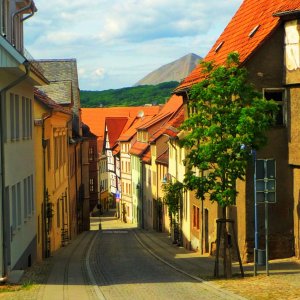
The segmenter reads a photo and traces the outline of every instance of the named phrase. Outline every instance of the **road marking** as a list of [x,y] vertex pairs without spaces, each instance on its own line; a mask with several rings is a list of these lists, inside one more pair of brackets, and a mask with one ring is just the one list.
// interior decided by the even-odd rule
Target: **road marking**
[[87,270],[88,276],[93,287],[95,293],[98,299],[102,300],[106,300],[106,299],[103,293],[97,284],[95,278],[93,274],[90,266],[90,262],[89,262],[91,250],[95,242],[96,238],[99,233],[99,231],[94,237],[91,243],[87,252],[86,259],[85,261]]

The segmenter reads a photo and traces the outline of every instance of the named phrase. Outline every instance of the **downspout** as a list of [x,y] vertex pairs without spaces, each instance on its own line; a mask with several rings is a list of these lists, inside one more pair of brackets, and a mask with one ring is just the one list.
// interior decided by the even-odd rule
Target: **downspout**
[[50,249],[48,249],[48,238],[47,225],[46,227],[47,221],[47,196],[46,175],[46,148],[47,144],[45,138],[45,121],[51,117],[52,117],[52,112],[49,114],[44,114],[42,118],[42,137],[43,157],[43,193],[44,197],[43,200],[43,214],[44,218],[43,222],[44,242],[44,257],[47,258],[50,256]]
[[14,27],[15,18],[16,16],[29,9],[31,9],[31,13],[27,16],[21,19],[21,23],[22,22],[28,19],[34,15],[35,9],[36,9],[34,5],[33,0],[29,0],[29,4],[21,9],[17,11],[12,14],[11,28],[12,36],[12,44],[15,45],[15,25]]
[[[79,221],[78,214],[78,210],[80,207],[80,200],[78,190],[78,180],[77,176],[78,171],[77,160],[78,160],[77,155],[77,142],[73,145],[75,145],[74,149],[75,163],[75,182],[76,200],[76,208],[77,218],[76,216],[77,224],[77,234],[79,234],[81,232],[79,228]],[[81,217],[81,213],[83,212],[80,212],[80,219]]]
[[140,158],[140,172],[141,176],[140,191],[141,207],[141,224],[143,230],[144,228],[144,205],[143,192],[144,182],[143,165],[142,158]]
[[[73,114],[72,117],[68,122],[67,120],[67,148],[68,166],[68,195],[67,208],[68,214],[67,212],[68,220],[67,218],[69,233],[69,238],[72,239],[72,230],[71,221],[72,219],[70,213],[71,215],[71,208],[70,201],[71,197],[70,192],[70,188],[69,188],[71,183],[70,178],[70,154],[69,137],[69,127],[71,123],[71,126],[70,128],[72,128],[72,126],[71,122],[73,121]],[[76,209],[77,211],[77,207],[76,205]]]
[[[6,92],[23,81],[27,78],[29,74],[30,65],[26,60],[23,64],[25,65],[26,73],[14,81],[8,84],[7,86],[0,90],[0,112],[1,116],[0,127],[1,159],[1,183],[2,187],[1,194],[2,201],[1,205],[2,213],[2,222],[3,234],[2,238],[3,238],[2,242],[3,250],[3,271],[1,275],[0,282],[6,281],[7,277],[8,269],[8,263],[7,244],[6,235],[10,232],[10,228],[5,228],[6,217],[3,213],[6,208],[5,201],[6,197],[5,190],[5,166],[4,147],[4,143],[3,138],[5,126],[4,121],[5,120],[4,115],[7,112],[3,112],[3,102],[6,101]],[[9,215],[8,218],[9,221]]]

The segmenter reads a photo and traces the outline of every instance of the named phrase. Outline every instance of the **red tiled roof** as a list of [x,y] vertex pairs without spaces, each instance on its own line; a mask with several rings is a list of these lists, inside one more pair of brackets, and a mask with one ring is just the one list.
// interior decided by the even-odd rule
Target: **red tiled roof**
[[151,164],[151,153],[150,146],[143,155],[142,158],[142,160],[144,163]]
[[119,141],[123,141],[124,142],[128,141],[136,134],[137,130],[138,127],[142,125],[142,124],[150,121],[153,117],[154,116],[145,116],[147,117],[140,118],[136,118],[132,124],[128,129],[129,130],[124,131],[119,138]]
[[156,163],[162,164],[164,165],[168,165],[169,161],[169,148],[164,152],[156,159]]
[[178,96],[174,94],[170,98],[157,115],[148,122],[147,123],[143,123],[143,125],[139,126],[138,129],[147,129],[151,127],[152,125],[156,124],[161,121],[162,121],[162,119],[167,117],[171,115],[179,109],[179,108],[183,103],[182,97]]
[[184,110],[182,105],[179,110],[170,118],[170,120],[155,133],[152,136],[149,140],[150,143],[153,142],[159,137],[163,134],[166,134],[172,137],[176,137],[178,133],[178,129],[184,120]]
[[148,107],[140,106],[138,107],[123,107],[101,108],[82,108],[81,111],[82,122],[89,126],[90,129],[94,134],[103,139],[104,138],[105,124],[105,117],[122,117],[135,118],[140,111],[143,111],[145,116],[157,114],[161,108],[160,106],[150,106]]
[[149,144],[148,143],[144,143],[136,141],[132,146],[130,150],[129,149],[129,153],[133,155],[140,156],[146,151],[149,146]]
[[108,139],[109,137],[110,148],[114,148],[113,147],[117,141],[125,126],[128,121],[128,118],[126,117],[107,117],[105,121],[105,122],[107,129]]
[[67,114],[72,115],[72,112],[69,110],[63,107],[47,96],[47,94],[40,90],[36,88],[34,88],[34,98],[38,101],[42,103],[52,110],[61,112]]
[[[286,11],[294,11],[300,9],[300,0],[245,0],[240,7],[219,38],[217,40],[204,59],[206,61],[213,61],[218,65],[223,64],[226,60],[227,56],[230,52],[237,51],[240,56],[240,61],[242,65],[263,43],[273,32],[280,23],[280,19],[278,16],[274,16],[275,13]],[[183,90],[198,82],[203,78],[201,72],[201,65],[198,65],[183,81],[174,91],[178,91]],[[258,26],[257,31],[250,37],[250,32],[254,30]],[[218,51],[215,49],[220,45]]]

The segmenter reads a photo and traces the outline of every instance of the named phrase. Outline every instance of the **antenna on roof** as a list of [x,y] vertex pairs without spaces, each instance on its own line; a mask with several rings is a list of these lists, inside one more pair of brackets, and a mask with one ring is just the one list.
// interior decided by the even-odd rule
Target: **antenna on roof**
[[142,110],[138,112],[137,117],[142,118],[144,117],[144,111]]

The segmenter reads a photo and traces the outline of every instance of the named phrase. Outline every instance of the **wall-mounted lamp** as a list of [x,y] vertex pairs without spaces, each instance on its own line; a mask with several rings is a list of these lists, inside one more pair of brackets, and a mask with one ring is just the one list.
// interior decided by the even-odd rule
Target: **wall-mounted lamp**
[[173,176],[169,173],[166,173],[163,178],[161,182],[162,184],[166,184],[166,183],[170,182]]

